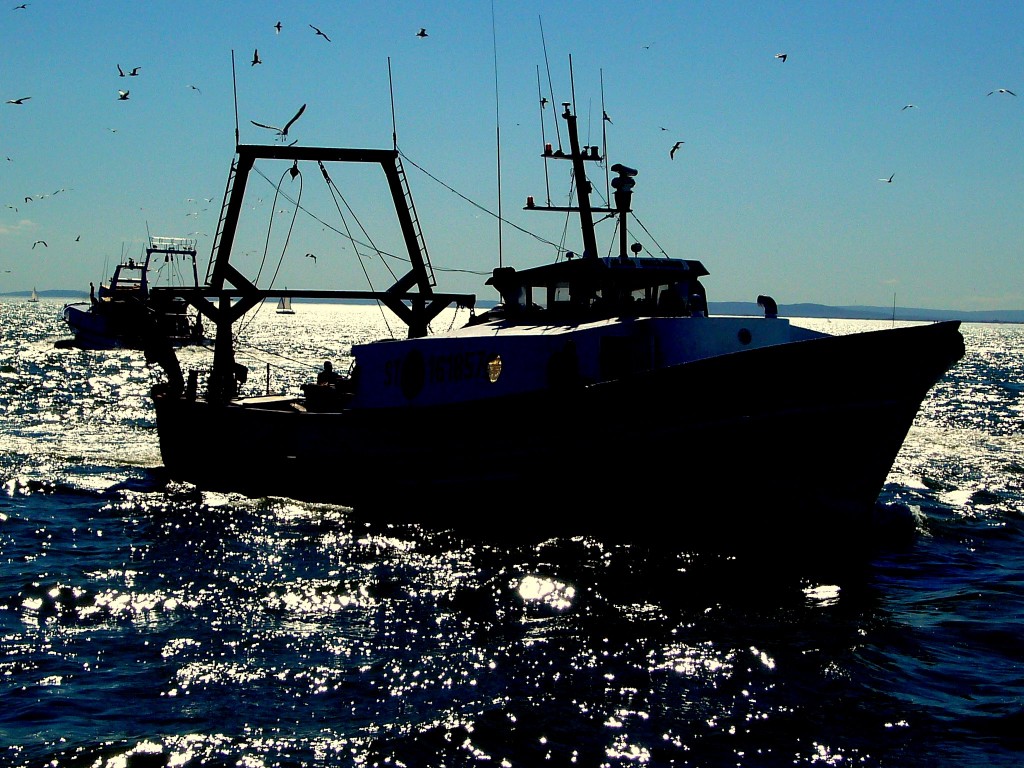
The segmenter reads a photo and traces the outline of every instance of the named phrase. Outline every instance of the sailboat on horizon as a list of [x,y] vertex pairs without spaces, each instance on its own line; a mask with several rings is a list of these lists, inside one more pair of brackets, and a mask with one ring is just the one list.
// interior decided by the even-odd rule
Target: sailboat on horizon
[[287,296],[280,298],[277,307],[277,314],[295,314],[291,304],[291,298]]
[[30,302],[35,303],[39,302],[39,297],[37,291],[35,287],[33,287],[31,294],[28,300]]

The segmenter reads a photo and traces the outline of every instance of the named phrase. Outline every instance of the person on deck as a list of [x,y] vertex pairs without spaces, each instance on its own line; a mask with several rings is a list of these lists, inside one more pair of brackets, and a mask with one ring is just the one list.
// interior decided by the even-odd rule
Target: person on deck
[[333,370],[333,364],[329,361],[325,361],[323,365],[323,369],[318,373],[317,382],[318,385],[336,385],[341,377]]

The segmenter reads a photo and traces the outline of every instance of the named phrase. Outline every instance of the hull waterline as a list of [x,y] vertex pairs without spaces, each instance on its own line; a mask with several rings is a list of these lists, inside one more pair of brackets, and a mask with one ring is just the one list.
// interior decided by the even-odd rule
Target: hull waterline
[[663,509],[662,521],[644,521],[644,526],[669,526],[722,498],[757,515],[776,508],[796,513],[857,514],[871,509],[925,395],[963,352],[963,343],[955,322],[800,342],[721,356],[582,388],[450,406],[322,413],[306,412],[285,399],[239,401],[221,406],[183,397],[155,397],[163,460],[172,477],[210,487],[365,507],[388,506],[390,516],[456,526],[477,524],[481,515],[524,508],[556,510],[561,532],[585,533],[595,528],[597,509],[627,510],[638,503]]

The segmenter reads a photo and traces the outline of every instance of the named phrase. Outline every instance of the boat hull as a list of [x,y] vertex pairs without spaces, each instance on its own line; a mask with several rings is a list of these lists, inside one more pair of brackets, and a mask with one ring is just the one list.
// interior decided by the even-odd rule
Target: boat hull
[[171,477],[207,488],[345,504],[361,509],[386,508],[389,519],[465,526],[495,520],[494,512],[526,514],[551,532],[582,534],[599,528],[599,511],[662,510],[662,520],[641,523],[652,530],[711,513],[721,505],[759,515],[771,512],[858,514],[871,509],[928,389],[963,355],[963,340],[955,322],[790,343],[711,358],[569,391],[548,392],[449,406],[309,412],[285,398],[264,398],[219,405],[192,398],[154,395],[162,456]]
[[157,313],[152,311],[140,302],[126,302],[80,307],[72,304],[64,307],[63,318],[73,333],[73,338],[66,341],[65,346],[97,350],[124,348],[144,349],[149,335],[155,331],[166,337],[174,347],[203,343],[202,328],[182,311]]

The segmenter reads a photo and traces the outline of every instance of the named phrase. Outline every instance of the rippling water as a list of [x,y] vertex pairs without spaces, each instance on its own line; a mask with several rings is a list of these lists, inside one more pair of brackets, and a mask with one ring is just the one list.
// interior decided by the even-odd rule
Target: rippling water
[[[1024,442],[1024,330],[1021,326],[965,325],[967,356],[930,394],[883,491],[882,504],[913,511],[916,535],[850,557],[841,540],[806,545],[807,560],[773,553],[688,551],[685,541],[657,549],[594,539],[555,539],[527,545],[464,538],[454,533],[358,521],[345,508],[200,493],[163,477],[147,390],[156,378],[138,352],[55,350],[52,342],[66,336],[57,302],[0,302],[0,766],[580,766],[1019,765],[1024,757],[1024,575]],[[347,344],[387,332],[377,308],[302,304],[291,317],[265,309],[245,331],[252,390],[296,388],[328,357],[344,370]],[[876,325],[861,321],[805,321],[801,323],[843,333]],[[700,514],[731,517],[728,488]],[[184,355],[199,364],[209,350],[189,349]]]

